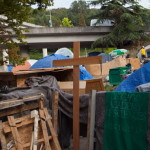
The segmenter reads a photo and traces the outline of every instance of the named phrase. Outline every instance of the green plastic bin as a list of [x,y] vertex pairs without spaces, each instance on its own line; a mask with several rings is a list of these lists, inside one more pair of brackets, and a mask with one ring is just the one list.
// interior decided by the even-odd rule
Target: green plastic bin
[[111,85],[116,85],[122,82],[123,80],[122,74],[123,75],[129,74],[128,73],[128,67],[116,67],[118,68],[113,68],[109,70],[109,81]]

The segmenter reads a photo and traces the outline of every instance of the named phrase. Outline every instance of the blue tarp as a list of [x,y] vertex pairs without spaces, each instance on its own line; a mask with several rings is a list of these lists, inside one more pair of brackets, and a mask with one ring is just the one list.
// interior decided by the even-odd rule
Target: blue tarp
[[96,56],[100,54],[100,52],[92,52],[88,53],[88,56]]
[[13,64],[9,64],[11,65],[8,65],[8,72],[11,72],[13,68]]
[[[53,68],[53,60],[68,59],[69,59],[69,58],[63,55],[57,54],[51,54],[53,55],[49,55],[39,60],[33,65],[29,68],[32,69],[48,68]],[[80,66],[80,80],[94,79],[93,77],[84,67]]]
[[136,71],[134,72],[127,78],[117,87],[115,91],[126,91],[131,92],[135,91],[136,87],[143,84],[150,82],[150,62],[146,64],[142,67]]

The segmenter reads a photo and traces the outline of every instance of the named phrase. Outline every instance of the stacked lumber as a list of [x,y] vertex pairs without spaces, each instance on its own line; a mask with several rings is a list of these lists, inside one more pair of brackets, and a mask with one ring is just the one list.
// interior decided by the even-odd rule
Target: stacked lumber
[[[5,116],[3,113],[3,117],[7,117],[7,121],[4,121],[0,120],[0,137],[1,149],[16,150],[59,150],[61,149],[58,141],[56,132],[53,127],[51,114],[50,116],[47,109],[43,107],[43,96],[41,93],[40,95],[28,97],[20,99],[13,99],[2,101],[0,103],[0,111],[6,109],[7,109],[7,112]],[[25,110],[23,106],[22,107],[22,109],[18,109],[15,111],[11,112],[11,108],[20,106],[21,105],[26,101],[24,100],[36,101],[38,107],[36,110],[33,104],[31,108],[31,106],[27,108],[27,106]],[[23,112],[27,110],[33,110],[27,115],[23,115]],[[19,113],[17,112],[20,111],[20,117],[18,117],[14,116],[15,113]],[[8,113],[11,116],[7,116]],[[8,101],[9,103],[11,105],[8,105]]]

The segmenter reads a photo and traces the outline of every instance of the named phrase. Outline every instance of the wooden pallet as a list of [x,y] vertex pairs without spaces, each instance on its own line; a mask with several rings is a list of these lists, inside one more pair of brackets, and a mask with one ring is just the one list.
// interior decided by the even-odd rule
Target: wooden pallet
[[[34,121],[34,119],[29,116],[31,115],[26,115],[28,116],[25,116],[15,119],[14,116],[8,116],[8,122],[0,122],[0,134],[2,138],[0,139],[1,143],[3,149],[6,149],[9,142],[10,143],[12,141],[14,142],[12,150],[29,150],[30,148],[32,136],[32,132]],[[44,109],[39,109],[39,122],[38,135],[37,146],[39,150],[42,145],[43,145],[43,149],[48,150],[61,150],[57,137],[57,135],[53,127],[51,119],[52,119],[47,110],[47,108],[42,108]],[[50,135],[48,135],[48,131],[50,131]],[[48,127],[46,125],[47,123]]]
[[[10,149],[13,150],[31,150],[31,141],[33,137],[34,118],[31,118],[31,115],[22,116],[18,118],[14,118],[14,116],[8,116],[14,114],[18,113],[22,114],[23,111],[29,110],[33,110],[34,108],[38,108],[39,112],[38,127],[38,134],[37,132],[38,137],[37,144],[38,150],[59,150],[61,149],[58,141],[56,132],[57,130],[57,123],[56,118],[57,120],[58,102],[58,92],[54,92],[53,95],[53,110],[54,110],[52,114],[54,118],[53,121],[55,129],[53,127],[52,122],[52,118],[49,114],[46,107],[45,109],[43,106],[43,101],[44,95],[40,94],[36,96],[25,97],[21,99],[14,99],[2,101],[0,103],[0,112],[5,110],[7,109],[6,113],[2,113],[1,117],[6,117],[7,115],[8,120],[9,121],[3,122],[0,119],[0,139],[1,147],[2,149],[6,149],[7,147],[12,145],[14,147]],[[36,101],[36,103],[27,105],[24,106],[24,103],[29,101]],[[16,107],[18,108],[20,109],[16,109]],[[49,135],[47,134],[50,133]]]

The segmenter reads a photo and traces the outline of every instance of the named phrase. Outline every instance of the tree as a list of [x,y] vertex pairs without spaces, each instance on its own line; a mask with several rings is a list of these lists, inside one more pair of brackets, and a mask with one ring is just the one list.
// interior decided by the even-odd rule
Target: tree
[[120,47],[125,44],[130,43],[132,44],[137,42],[143,40],[143,41],[147,39],[147,36],[141,28],[142,23],[143,24],[141,15],[145,14],[145,9],[141,6],[134,0],[98,0],[91,3],[94,5],[96,5],[100,4],[101,6],[99,13],[93,16],[94,19],[98,18],[98,22],[100,21],[102,22],[106,20],[110,20],[115,23],[114,24],[112,32],[105,36],[104,37],[104,38],[96,40],[93,45],[93,47],[101,46],[105,47],[110,46],[118,46]]
[[83,14],[84,13],[80,12],[79,22],[79,26],[81,26],[85,27],[86,25],[85,20],[83,16]]
[[71,24],[71,20],[70,22],[68,18],[64,18],[62,21],[62,24],[59,26],[64,27],[73,27],[73,24]]
[[[27,0],[29,1],[23,0],[0,0],[0,15],[3,15],[3,19],[1,19],[0,24],[0,44],[3,45],[4,48],[11,49],[18,47],[18,44],[12,40],[11,35],[14,34],[16,35],[16,38],[19,42],[24,43],[23,41],[23,37],[22,32],[27,32],[27,29],[23,28],[21,26],[23,22],[28,21],[30,15],[32,11],[31,6],[36,4],[37,5],[39,10],[42,10],[51,5],[51,2],[53,2],[53,0]],[[9,31],[8,29],[9,27]]]
[[72,20],[72,23],[76,26],[80,25],[79,24],[80,13],[81,11],[84,17],[86,21],[89,15],[89,11],[88,13],[89,9],[89,4],[87,4],[85,0],[79,0],[78,2],[76,1],[73,2],[70,7],[70,13],[68,13],[68,18]]
[[58,17],[55,23],[55,27],[60,27],[61,23],[60,19]]

